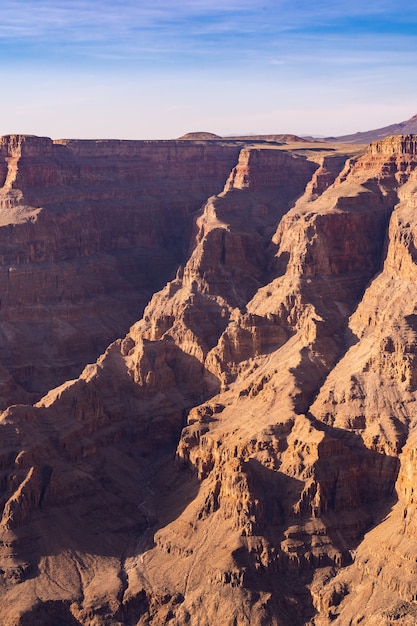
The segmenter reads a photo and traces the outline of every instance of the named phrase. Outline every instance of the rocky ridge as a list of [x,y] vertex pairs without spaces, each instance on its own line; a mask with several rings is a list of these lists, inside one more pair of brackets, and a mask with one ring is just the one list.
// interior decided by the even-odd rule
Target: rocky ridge
[[[243,147],[230,167],[223,188],[210,197],[195,215],[188,256],[184,255],[175,275],[152,299],[128,334],[112,343],[94,365],[88,365],[79,378],[52,390],[34,405],[10,406],[1,416],[1,616],[5,626],[64,623],[97,626],[112,624],[261,624],[321,626],[329,624],[411,624],[415,618],[414,440],[417,381],[415,373],[416,335],[415,248],[416,136],[402,136],[371,145],[360,159],[339,154],[310,157],[284,148]],[[74,142],[74,155],[91,158],[95,146]]]

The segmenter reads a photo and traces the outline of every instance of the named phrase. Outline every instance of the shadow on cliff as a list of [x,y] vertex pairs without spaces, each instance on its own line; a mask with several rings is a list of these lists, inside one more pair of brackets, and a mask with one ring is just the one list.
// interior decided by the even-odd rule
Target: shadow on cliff
[[361,541],[365,533],[384,519],[397,500],[394,489],[399,467],[398,459],[367,449],[360,436],[342,429],[336,429],[317,422],[309,416],[315,427],[327,435],[319,445],[318,457],[311,468],[313,483],[306,489],[305,482],[288,476],[279,471],[269,469],[253,458],[244,463],[250,489],[254,523],[247,537],[247,543],[232,554],[239,569],[244,572],[244,587],[250,591],[255,602],[260,591],[271,595],[266,607],[271,624],[273,616],[286,626],[303,626],[316,614],[309,588],[317,568],[328,568],[335,573],[352,562],[352,553]]
[[[63,572],[73,570],[85,584],[83,572],[100,566],[101,557],[107,564],[111,558],[115,560],[112,566],[122,578],[125,559],[139,555],[155,546],[154,536],[157,531],[174,521],[197,496],[200,486],[198,478],[192,473],[179,466],[175,459],[175,446],[168,446],[163,450],[159,450],[152,459],[144,460],[141,468],[137,467],[137,475],[126,478],[127,490],[122,494],[117,479],[112,481],[108,473],[97,477],[97,488],[79,495],[67,493],[68,502],[62,506],[43,506],[33,514],[30,522],[14,531],[14,553],[17,563],[25,563],[24,567],[17,565],[18,582],[45,575],[46,559],[57,557]],[[126,450],[115,450],[122,461],[126,456]],[[136,477],[137,483],[136,490],[131,487]]]
[[326,525],[329,536],[342,555],[340,566],[351,563],[351,550],[355,549],[363,537],[364,533],[380,523],[388,514],[398,499],[395,489],[395,485],[400,467],[400,462],[397,456],[391,456],[367,447],[360,435],[354,432],[322,423],[311,414],[306,413],[314,428],[323,432],[326,435],[318,447],[318,458],[314,466],[315,479],[320,486],[320,508],[317,512]]
[[[215,395],[219,385],[217,378],[207,372],[195,357],[185,354],[171,342],[160,346],[155,342],[147,342],[143,376],[147,377],[147,367],[157,374],[139,396],[137,383],[119,368],[120,355],[115,348],[108,354],[95,378],[75,384],[47,407],[12,407],[9,412],[10,423],[3,427],[11,431],[20,430],[20,439],[13,442],[17,450],[24,450],[23,438],[32,441],[15,482],[8,484],[3,503],[13,498],[20,481],[27,476],[20,485],[26,492],[7,518],[9,536],[13,536],[13,565],[8,575],[19,578],[19,582],[42,575],[46,558],[59,555],[66,563],[65,567],[78,571],[77,559],[61,556],[73,554],[85,555],[87,564],[99,557],[116,559],[122,565],[124,560],[152,547],[154,533],[178,517],[199,492],[199,482],[197,477],[181,468],[176,461],[176,450],[188,410]],[[153,351],[154,346],[166,349],[163,366],[158,360],[160,350]],[[7,471],[11,475],[16,471],[11,464]]]
[[[304,626],[315,613],[314,607],[307,586],[312,582],[314,571],[310,563],[304,556],[304,550],[301,541],[308,535],[301,532],[297,538],[289,529],[303,521],[294,517],[294,508],[299,500],[305,483],[276,470],[267,468],[253,457],[243,464],[251,496],[251,513],[252,527],[244,533],[246,540],[242,546],[232,553],[237,566],[243,574],[243,587],[248,590],[252,603],[258,602],[262,594],[265,624],[278,623],[283,626]],[[281,545],[294,535],[293,550],[284,551]]]
[[32,609],[21,616],[18,622],[18,626],[83,626],[72,614],[69,607],[71,603],[63,601],[48,601],[37,605]]

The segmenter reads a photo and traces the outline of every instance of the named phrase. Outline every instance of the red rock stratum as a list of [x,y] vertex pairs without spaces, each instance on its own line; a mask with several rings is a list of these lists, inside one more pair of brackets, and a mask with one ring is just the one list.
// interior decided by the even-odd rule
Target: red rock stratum
[[[239,141],[113,142],[60,141],[22,136],[2,138],[1,317],[3,412],[0,417],[1,509],[0,542],[0,622],[6,626],[226,625],[326,626],[412,624],[417,620],[416,589],[417,538],[415,507],[417,396],[417,135],[390,137],[365,149],[304,143],[277,145]],[[103,346],[102,356],[87,361]]]

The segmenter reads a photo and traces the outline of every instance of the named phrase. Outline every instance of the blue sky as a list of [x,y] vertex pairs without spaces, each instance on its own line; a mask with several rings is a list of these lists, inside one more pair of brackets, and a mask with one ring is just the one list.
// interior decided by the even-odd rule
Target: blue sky
[[413,0],[394,1],[377,0],[290,0],[112,0],[2,0],[0,15],[0,75],[2,90],[0,101],[0,134],[20,132],[55,137],[106,138],[175,138],[188,131],[205,130],[221,134],[292,132],[335,135],[378,127],[406,119],[417,113],[417,3]]

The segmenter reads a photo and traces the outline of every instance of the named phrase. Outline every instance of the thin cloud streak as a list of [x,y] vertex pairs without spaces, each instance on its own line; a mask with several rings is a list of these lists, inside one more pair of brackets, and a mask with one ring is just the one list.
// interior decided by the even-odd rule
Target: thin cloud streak
[[[387,2],[329,2],[322,0],[312,5],[310,1],[301,0],[294,6],[293,1],[283,0],[279,2],[235,1],[221,2],[201,0],[191,2],[184,0],[175,3],[158,0],[153,2],[143,1],[139,4],[128,0],[120,2],[101,2],[99,8],[94,0],[61,0],[58,6],[55,0],[3,0],[0,18],[0,38],[19,38],[39,41],[45,37],[59,34],[69,40],[87,41],[125,36],[135,36],[139,30],[151,29],[163,31],[167,28],[179,29],[185,22],[195,27],[195,34],[224,31],[239,33],[256,32],[261,28],[263,33],[282,33],[301,28],[308,31],[324,24],[336,24],[339,19],[345,20],[359,17],[384,16],[391,22],[391,18],[398,15]],[[417,8],[407,10],[407,21],[416,20]],[[209,19],[209,25],[204,21]]]
[[[87,40],[97,31],[102,32],[102,37],[133,32],[138,28],[155,28],[197,17],[214,15],[218,17],[232,13],[242,14],[251,3],[239,2],[218,3],[214,2],[179,2],[175,4],[162,2],[142,2],[140,6],[132,2],[101,2],[99,9],[95,1],[67,2],[60,2],[59,6],[54,2],[38,0],[36,4],[31,0],[21,0],[16,3],[9,0],[3,0],[0,19],[0,37],[30,37],[36,39],[55,32],[77,34],[72,30],[76,27],[84,29],[81,36]],[[21,10],[16,11],[17,5]]]

